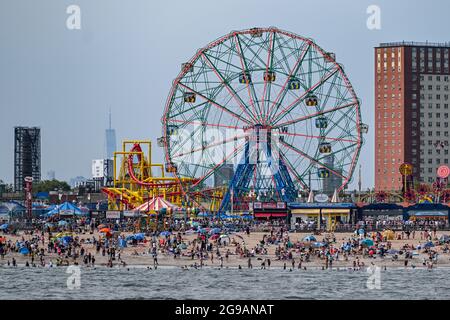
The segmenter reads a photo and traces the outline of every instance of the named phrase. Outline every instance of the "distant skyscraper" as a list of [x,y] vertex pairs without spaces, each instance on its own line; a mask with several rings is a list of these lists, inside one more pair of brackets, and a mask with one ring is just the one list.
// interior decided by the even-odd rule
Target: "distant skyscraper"
[[223,164],[219,169],[214,172],[214,187],[217,187],[228,186],[232,179],[234,174],[234,168],[233,164]]
[[375,125],[376,129],[375,144],[375,190],[402,190],[403,183],[399,168],[402,163],[409,163],[413,165],[413,176],[417,182],[432,183],[436,178],[436,170],[441,164],[449,165],[450,113],[450,43],[430,43],[400,42],[398,43],[385,43],[375,48]]
[[69,183],[70,187],[75,188],[86,182],[88,179],[82,176],[78,176],[74,178],[71,178],[69,181]]
[[15,191],[24,191],[24,181],[25,177],[32,177],[36,183],[41,180],[41,141],[40,128],[34,127],[31,128],[27,127],[15,127],[14,177],[14,187]]
[[116,136],[115,131],[112,127],[111,114],[111,110],[109,113],[109,127],[110,128],[106,129],[105,135],[106,139],[106,158],[111,159],[112,159],[116,150]]
[[[330,172],[330,176],[328,178],[324,178],[323,181],[323,192],[328,195],[332,195],[336,189],[340,189],[339,188],[342,184],[342,177]],[[323,162],[327,167],[340,174],[342,174],[342,170],[334,167],[334,164],[335,158],[333,154],[326,156],[323,161]]]

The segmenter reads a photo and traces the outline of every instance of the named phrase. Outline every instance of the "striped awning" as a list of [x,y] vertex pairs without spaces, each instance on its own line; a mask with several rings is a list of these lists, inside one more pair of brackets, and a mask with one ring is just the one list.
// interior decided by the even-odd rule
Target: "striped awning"
[[164,208],[166,209],[170,209],[175,210],[180,208],[161,197],[155,197],[145,202],[141,205],[134,209],[134,211],[146,212],[153,211],[158,211]]

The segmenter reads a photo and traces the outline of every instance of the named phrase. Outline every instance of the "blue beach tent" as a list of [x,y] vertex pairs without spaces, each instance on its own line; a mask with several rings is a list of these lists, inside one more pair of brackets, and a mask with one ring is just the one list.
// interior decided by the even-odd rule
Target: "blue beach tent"
[[74,216],[72,215],[80,216],[85,214],[82,210],[73,204],[69,202],[64,202],[64,203],[56,207],[44,215],[48,217],[53,216],[59,214],[59,215]]

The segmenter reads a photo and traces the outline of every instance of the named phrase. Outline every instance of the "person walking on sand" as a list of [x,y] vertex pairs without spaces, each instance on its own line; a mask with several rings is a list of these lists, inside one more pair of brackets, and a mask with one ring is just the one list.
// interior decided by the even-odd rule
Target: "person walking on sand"
[[270,270],[271,260],[269,259],[267,259],[267,265]]
[[156,267],[158,265],[157,254],[155,251],[153,254],[153,259],[154,267]]
[[248,262],[248,268],[251,269],[252,269],[251,257],[250,259],[249,257]]
[[295,259],[292,259],[292,269],[296,268],[295,267]]

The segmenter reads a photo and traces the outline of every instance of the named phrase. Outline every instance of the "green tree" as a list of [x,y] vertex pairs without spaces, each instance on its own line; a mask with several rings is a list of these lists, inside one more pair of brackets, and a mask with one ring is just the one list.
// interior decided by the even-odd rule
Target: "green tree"
[[55,179],[53,180],[46,180],[35,183],[33,183],[33,192],[46,192],[58,190],[66,191],[70,191],[71,189],[67,182],[63,181],[59,181]]

